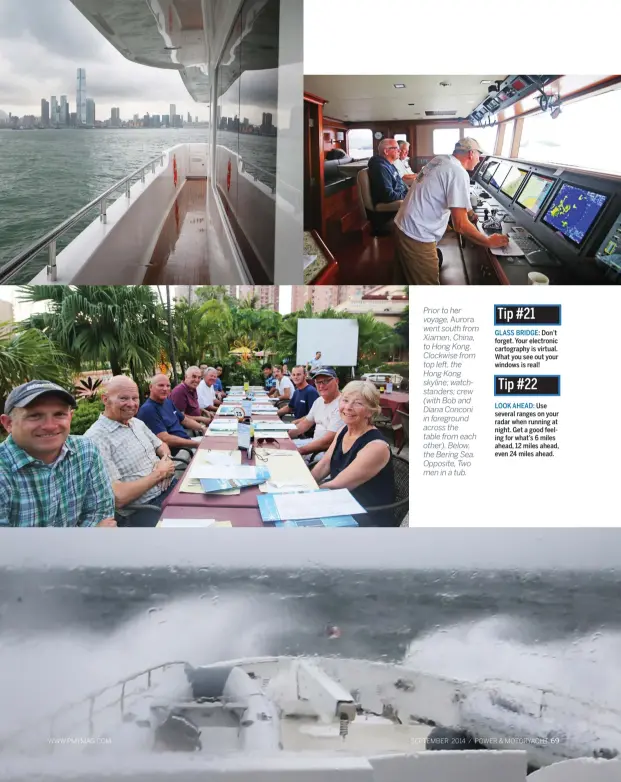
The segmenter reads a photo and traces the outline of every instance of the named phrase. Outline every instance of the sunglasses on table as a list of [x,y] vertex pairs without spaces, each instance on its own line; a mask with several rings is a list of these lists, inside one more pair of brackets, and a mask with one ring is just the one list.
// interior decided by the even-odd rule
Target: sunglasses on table
[[280,443],[276,438],[266,437],[261,438],[256,438],[256,443],[257,447],[262,447],[267,445],[268,446],[276,448],[280,448]]

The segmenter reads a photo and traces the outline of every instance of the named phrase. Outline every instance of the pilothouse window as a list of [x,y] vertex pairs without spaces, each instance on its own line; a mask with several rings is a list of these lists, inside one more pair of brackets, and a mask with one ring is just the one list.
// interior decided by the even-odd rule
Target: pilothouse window
[[621,124],[621,88],[561,106],[561,114],[553,120],[549,113],[541,113],[525,117],[522,132],[519,155],[522,160],[573,166],[609,173],[621,174],[621,156],[618,151],[619,143],[619,128]]
[[433,129],[433,155],[448,154],[452,154],[453,151],[456,144],[460,139],[460,132],[459,128],[443,128],[441,129]]
[[511,156],[511,148],[513,139],[514,131],[514,122],[508,122],[505,126],[504,135],[502,145],[501,156],[507,158]]
[[347,135],[348,147],[348,153],[354,160],[370,158],[373,154],[373,133],[371,129],[364,128],[349,130]]
[[498,126],[477,128],[471,130],[469,129],[464,131],[464,135],[475,138],[479,143],[484,152],[489,155],[494,155],[495,153],[496,135],[497,137]]

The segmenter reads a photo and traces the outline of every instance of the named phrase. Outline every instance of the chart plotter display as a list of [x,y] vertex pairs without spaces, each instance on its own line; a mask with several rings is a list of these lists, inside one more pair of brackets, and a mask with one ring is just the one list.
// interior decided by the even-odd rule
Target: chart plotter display
[[608,196],[566,183],[564,183],[554,198],[542,220],[542,222],[554,229],[578,247],[582,245],[591,227],[606,204]]
[[498,167],[495,172],[490,182],[494,187],[500,188],[502,185],[508,173],[513,166],[509,163],[502,162]]
[[528,172],[527,170],[513,166],[502,184],[501,191],[510,198],[514,197],[522,183]]
[[528,180],[518,198],[517,203],[524,208],[531,216],[536,217],[552,186],[555,180],[551,178],[535,174],[532,174]]
[[489,183],[492,176],[500,163],[493,161],[489,163],[482,177],[482,181]]

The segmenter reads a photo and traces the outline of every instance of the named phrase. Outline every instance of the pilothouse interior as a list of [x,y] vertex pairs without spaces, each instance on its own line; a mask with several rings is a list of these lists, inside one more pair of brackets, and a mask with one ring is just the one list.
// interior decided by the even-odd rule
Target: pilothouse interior
[[[471,221],[484,236],[501,233],[508,237],[508,246],[491,249],[454,232],[451,222],[438,246],[441,262],[439,284],[619,284],[621,280],[621,159],[617,142],[621,117],[621,76],[502,76],[394,76],[305,76],[305,261],[311,282],[376,283],[398,281],[393,220],[401,204],[374,203],[365,181],[371,156],[381,154],[380,145],[385,139],[409,143],[409,165],[416,175],[435,155],[450,155],[459,140],[474,137],[486,154],[470,174]],[[415,188],[420,179],[405,178],[404,184]]]

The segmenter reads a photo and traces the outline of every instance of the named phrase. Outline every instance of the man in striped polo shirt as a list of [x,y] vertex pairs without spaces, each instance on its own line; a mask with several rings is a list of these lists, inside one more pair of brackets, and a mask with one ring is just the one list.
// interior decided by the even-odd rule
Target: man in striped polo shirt
[[42,380],[33,380],[14,389],[7,398],[0,422],[10,435],[0,446],[0,526],[38,527],[45,526],[70,527],[98,526],[115,527],[113,494],[111,484],[98,449],[91,441],[69,434],[75,401],[72,395],[56,384]]

